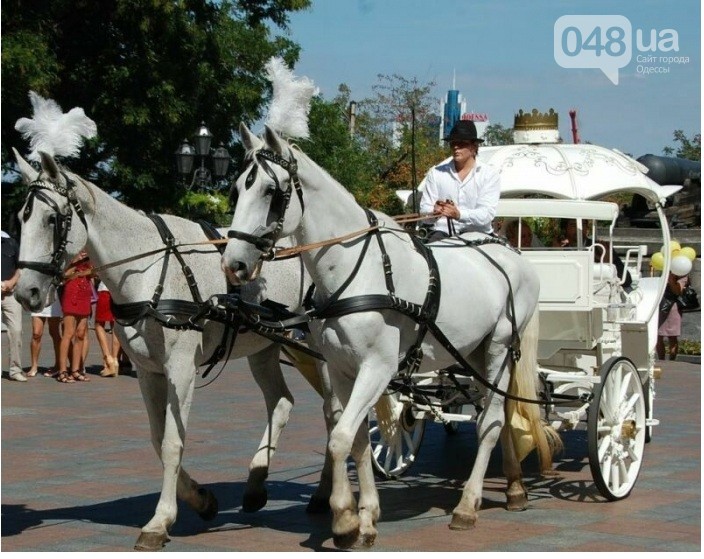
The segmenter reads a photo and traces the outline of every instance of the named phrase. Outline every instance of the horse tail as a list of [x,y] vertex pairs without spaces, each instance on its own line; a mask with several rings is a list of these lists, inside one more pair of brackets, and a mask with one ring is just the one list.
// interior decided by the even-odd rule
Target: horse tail
[[399,428],[399,420],[398,411],[395,407],[396,399],[390,394],[384,391],[374,407],[377,420],[377,426],[381,433],[382,437],[385,441],[392,441]]
[[[552,457],[562,449],[562,442],[557,431],[540,418],[540,406],[536,403],[530,403],[507,398],[505,407],[506,417],[519,461],[523,460],[533,448],[537,448],[541,472],[546,472],[552,469]],[[538,367],[539,311],[537,306],[522,335],[521,342],[521,358],[514,364],[508,393],[522,398],[534,400],[538,399]]]

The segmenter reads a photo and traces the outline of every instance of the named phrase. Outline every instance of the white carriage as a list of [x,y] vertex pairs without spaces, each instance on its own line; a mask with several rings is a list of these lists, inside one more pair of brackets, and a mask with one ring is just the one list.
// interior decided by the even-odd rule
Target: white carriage
[[[546,421],[558,430],[587,429],[589,465],[596,485],[604,497],[614,501],[625,497],[632,491],[641,467],[645,445],[658,421],[654,416],[655,380],[654,350],[657,338],[658,304],[663,294],[669,269],[669,258],[660,277],[643,274],[643,259],[647,253],[647,245],[615,246],[613,236],[620,209],[616,203],[597,200],[618,192],[640,193],[658,210],[663,245],[669,246],[669,232],[663,209],[665,199],[681,187],[659,185],[645,176],[647,169],[628,156],[598,146],[550,144],[543,143],[481,148],[478,164],[493,164],[502,171],[502,197],[497,210],[497,218],[517,219],[520,239],[521,218],[575,218],[579,231],[590,226],[592,243],[586,247],[578,233],[578,246],[570,249],[546,247],[519,247],[524,257],[530,260],[540,278],[540,332],[538,359],[543,398],[552,402],[543,406]],[[449,369],[415,376],[413,384],[422,390],[424,402],[396,392],[389,398],[402,429],[389,429],[377,424],[374,411],[369,415],[374,468],[381,477],[398,477],[412,465],[422,440],[426,420],[442,422],[449,433],[454,431],[458,423],[475,420],[475,404],[481,404],[480,386],[460,370]],[[619,278],[606,246],[611,246],[624,256],[624,270]],[[628,291],[623,288],[626,270],[633,281]],[[609,230],[597,238],[597,222],[600,231]]]

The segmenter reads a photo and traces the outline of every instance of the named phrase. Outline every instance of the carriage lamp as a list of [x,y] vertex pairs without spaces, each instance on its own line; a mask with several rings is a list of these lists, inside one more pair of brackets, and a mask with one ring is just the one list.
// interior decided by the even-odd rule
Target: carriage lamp
[[[176,167],[179,174],[186,177],[193,173],[192,181],[185,186],[189,190],[193,188],[203,190],[217,190],[224,185],[231,158],[223,143],[215,150],[211,150],[213,135],[203,121],[194,136],[194,145],[185,140],[176,151]],[[200,165],[193,171],[194,162],[196,157],[200,157]],[[206,161],[209,156],[212,164],[212,172],[206,165]]]

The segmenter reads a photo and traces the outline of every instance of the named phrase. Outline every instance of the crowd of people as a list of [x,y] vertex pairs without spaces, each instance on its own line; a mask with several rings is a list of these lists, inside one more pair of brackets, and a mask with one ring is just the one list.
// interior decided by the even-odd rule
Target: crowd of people
[[89,319],[93,318],[95,334],[103,356],[103,367],[99,374],[103,377],[116,377],[120,373],[131,369],[131,362],[121,350],[119,341],[114,331],[115,318],[112,313],[110,293],[102,282],[91,273],[91,265],[86,253],[82,251],[75,257],[65,275],[68,279],[59,287],[57,297],[41,311],[31,313],[32,335],[30,346],[30,366],[25,374],[22,365],[22,308],[12,294],[21,272],[18,267],[19,246],[16,240],[2,230],[2,321],[6,328],[8,337],[9,379],[24,382],[40,373],[39,361],[45,330],[47,325],[54,355],[53,364],[42,373],[64,384],[90,381],[90,375],[85,372],[89,346]]

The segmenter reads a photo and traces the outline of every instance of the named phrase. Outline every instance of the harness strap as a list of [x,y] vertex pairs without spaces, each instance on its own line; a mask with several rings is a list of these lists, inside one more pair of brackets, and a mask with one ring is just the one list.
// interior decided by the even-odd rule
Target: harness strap
[[[202,219],[197,221],[197,222],[201,227],[207,238],[211,241],[218,241],[224,239],[224,238],[213,224]],[[226,243],[214,243],[218,251],[223,254],[226,248]]]
[[384,277],[387,289],[390,294],[394,294],[395,290],[392,270],[390,258],[385,248],[381,234],[379,230],[378,221],[376,217],[370,209],[364,208],[370,225],[377,240],[381,254],[384,273]]
[[[166,247],[165,254],[159,280],[151,300],[139,302],[120,304],[113,302],[112,307],[116,320],[123,326],[132,326],[141,319],[147,316],[154,318],[164,326],[176,329],[190,329],[202,331],[202,327],[195,323],[209,312],[208,305],[204,305],[192,272],[176,248],[174,237],[162,217],[157,214],[151,214],[147,216],[152,220]],[[161,301],[161,295],[164,289],[170,254],[174,254],[180,264],[193,298],[194,302],[171,299]],[[182,314],[190,316],[186,321],[176,321],[173,314]]]

